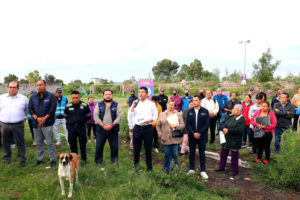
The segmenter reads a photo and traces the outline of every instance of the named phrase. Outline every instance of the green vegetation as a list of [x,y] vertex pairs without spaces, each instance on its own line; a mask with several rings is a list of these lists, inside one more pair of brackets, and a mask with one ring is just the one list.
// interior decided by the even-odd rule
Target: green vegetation
[[292,189],[296,191],[300,191],[300,175],[299,171],[300,167],[300,134],[292,131],[293,130],[287,130],[282,134],[281,150],[280,154],[274,157],[268,165],[261,165],[253,164],[253,171],[252,175],[260,182],[264,183],[266,185],[275,187],[281,189]]

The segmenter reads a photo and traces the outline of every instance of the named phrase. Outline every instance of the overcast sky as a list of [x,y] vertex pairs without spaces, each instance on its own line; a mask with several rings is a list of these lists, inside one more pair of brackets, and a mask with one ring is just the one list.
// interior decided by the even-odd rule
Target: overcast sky
[[115,1],[78,1],[72,0],[46,1],[40,0],[34,1],[28,0],[12,1],[0,1],[0,82],[3,82],[3,77],[9,74],[16,74],[20,79],[36,68],[43,76],[45,73],[52,74],[68,83],[77,78],[89,83],[91,77],[98,77],[116,81],[123,81],[133,75],[137,78],[147,78],[156,62],[166,58],[177,61],[181,65],[190,63],[196,58],[201,60],[204,68],[210,71],[214,68],[218,68],[223,76],[226,68],[231,72],[238,70],[243,71],[244,59],[244,46],[238,43],[241,40],[252,40],[247,46],[247,76],[252,73],[252,64],[257,62],[262,53],[270,48],[274,59],[282,62],[275,74],[283,76],[289,72],[296,74],[300,73],[300,28],[299,24],[300,16],[300,1],[250,0],[195,1],[157,0],[145,1],[141,0],[133,1],[129,0]]

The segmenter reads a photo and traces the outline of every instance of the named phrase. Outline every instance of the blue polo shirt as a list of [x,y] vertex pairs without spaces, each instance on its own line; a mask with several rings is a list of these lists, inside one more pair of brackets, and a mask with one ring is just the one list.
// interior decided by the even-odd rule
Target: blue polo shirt
[[222,113],[225,113],[225,110],[224,109],[228,100],[227,96],[222,94],[221,96],[216,95],[212,97],[218,101],[218,103],[222,110]]

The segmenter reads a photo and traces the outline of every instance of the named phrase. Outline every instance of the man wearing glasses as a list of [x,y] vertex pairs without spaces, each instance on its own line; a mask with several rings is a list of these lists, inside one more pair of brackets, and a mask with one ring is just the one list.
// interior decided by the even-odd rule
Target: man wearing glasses
[[17,145],[18,153],[18,158],[20,162],[21,167],[26,167],[26,154],[24,134],[24,122],[28,113],[28,99],[23,95],[18,93],[19,91],[19,83],[15,81],[8,83],[8,93],[4,94],[0,96],[0,115],[1,131],[3,138],[3,163],[8,165],[11,161],[11,138],[13,134]]

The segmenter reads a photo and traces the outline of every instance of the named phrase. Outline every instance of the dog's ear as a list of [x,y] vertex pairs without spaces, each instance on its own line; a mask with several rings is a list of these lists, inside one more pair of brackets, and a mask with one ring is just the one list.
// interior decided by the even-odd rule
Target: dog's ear
[[71,154],[70,154],[69,155],[71,161],[73,157]]
[[59,153],[57,157],[58,162],[59,161],[60,155],[62,153]]

